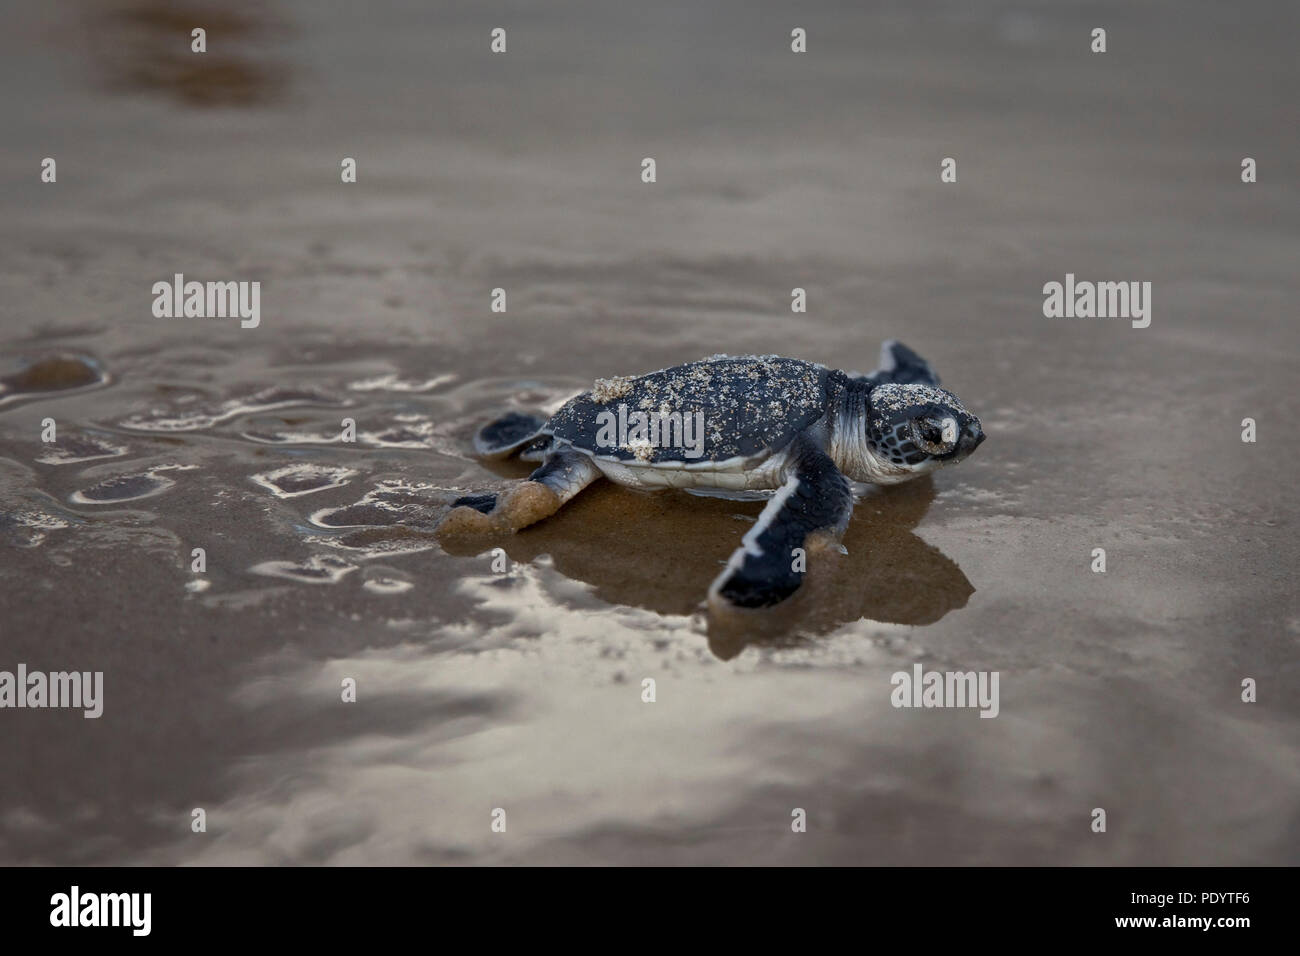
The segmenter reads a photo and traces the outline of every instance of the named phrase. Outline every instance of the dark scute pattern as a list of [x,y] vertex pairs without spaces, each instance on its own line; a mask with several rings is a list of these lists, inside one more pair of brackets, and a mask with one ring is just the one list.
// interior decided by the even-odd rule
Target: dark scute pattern
[[[582,393],[562,407],[545,427],[558,438],[595,454],[648,464],[667,461],[720,461],[736,457],[752,458],[785,447],[794,437],[826,414],[828,370],[822,365],[768,355],[764,357],[716,357],[626,380],[602,391],[605,401],[597,401],[592,392]],[[634,412],[666,411],[688,416],[703,412],[704,432],[703,455],[691,459],[683,447],[654,447],[643,459],[626,447],[597,446],[601,412],[617,412],[620,404],[626,404],[629,416]]]

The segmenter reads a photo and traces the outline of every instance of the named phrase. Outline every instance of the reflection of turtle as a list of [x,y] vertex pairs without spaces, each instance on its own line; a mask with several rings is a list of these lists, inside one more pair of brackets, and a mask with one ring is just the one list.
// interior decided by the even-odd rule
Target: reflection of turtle
[[[476,538],[444,539],[444,549],[451,555],[474,558],[488,547],[501,546],[513,565],[530,565],[542,555],[548,555],[557,574],[589,586],[592,596],[608,604],[643,608],[661,615],[691,615],[697,608],[699,582],[708,580],[727,558],[728,543],[757,516],[761,503],[682,495],[646,497],[610,489],[592,488],[566,506],[566,521],[542,522],[525,533],[486,543]],[[731,658],[749,645],[796,646],[859,619],[912,626],[929,625],[967,604],[975,589],[960,567],[914,532],[937,495],[932,480],[926,478],[866,494],[858,503],[843,542],[849,553],[811,566],[797,595],[756,619],[752,614],[713,614],[708,621],[709,646],[721,658]],[[371,529],[371,534],[410,533],[399,524],[391,529]],[[636,535],[626,532],[631,522],[639,523]],[[581,536],[571,533],[573,523],[583,528]],[[389,521],[408,520],[395,515]]]
[[476,449],[486,457],[521,456],[545,461],[530,477],[504,493],[461,497],[438,528],[442,535],[512,532],[549,516],[589,484],[603,476],[630,487],[776,491],[710,590],[710,599],[744,607],[772,606],[790,596],[802,582],[807,546],[837,540],[846,528],[853,501],[847,478],[879,484],[899,484],[966,457],[984,438],[979,422],[955,396],[941,388],[928,364],[904,345],[890,341],[882,347],[882,369],[866,376],[853,376],[807,362],[776,357],[716,357],[635,378],[603,380],[562,407],[548,422],[514,413],[485,426],[476,437]]

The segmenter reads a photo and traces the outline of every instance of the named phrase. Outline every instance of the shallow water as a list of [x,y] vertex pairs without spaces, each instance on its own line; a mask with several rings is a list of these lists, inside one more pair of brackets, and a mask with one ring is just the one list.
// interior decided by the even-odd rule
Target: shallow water
[[[791,56],[782,5],[670,3],[618,14],[606,5],[475,5],[277,3],[232,16],[224,4],[180,4],[218,39],[206,68],[170,53],[176,4],[125,2],[32,7],[0,39],[6,130],[0,160],[0,668],[103,670],[105,712],[0,710],[0,863],[1300,863],[1295,497],[1297,176],[1295,10],[1280,3],[1247,18],[1213,4],[1063,5],[834,5],[799,14],[811,52]],[[469,452],[473,429],[500,410],[551,408],[601,376],[638,373],[721,351],[783,354],[866,371],[889,336],[922,351],[983,423],[990,438],[971,459],[924,482],[864,495],[844,543],[788,609],[742,622],[709,620],[703,592],[762,504],[594,486],[555,518],[505,541],[439,545],[431,531],[449,496],[527,474],[528,465],[483,466]],[[1153,324],[1043,318],[1041,288],[1065,276],[1153,282]],[[892,708],[890,676],[919,662],[929,669],[1000,672],[1000,715]],[[174,275],[262,281],[262,320],[153,318],[151,284]],[[1087,33],[1103,17],[1112,52],[1087,54]],[[508,27],[509,54],[486,54],[487,29]],[[958,184],[938,184],[939,158],[958,158]],[[1239,182],[1240,156],[1258,158],[1260,182]],[[358,158],[358,183],[338,183],[340,157]],[[59,159],[57,185],[38,182],[43,155]],[[790,314],[791,287],[808,289],[808,314]],[[641,157],[657,157],[659,182],[640,183]],[[1092,808],[1107,808],[1108,833],[1090,832]],[[1240,442],[1242,418],[1258,420],[1258,443]],[[1244,677],[1259,681],[1258,703],[1239,700]],[[808,811],[808,833],[790,833],[794,807]],[[495,287],[507,289],[508,313],[489,311]],[[1107,573],[1089,571],[1095,547],[1107,549]],[[190,832],[193,808],[206,809],[207,833]],[[491,832],[493,808],[507,810],[507,833]],[[357,703],[339,701],[343,679],[356,680]]]

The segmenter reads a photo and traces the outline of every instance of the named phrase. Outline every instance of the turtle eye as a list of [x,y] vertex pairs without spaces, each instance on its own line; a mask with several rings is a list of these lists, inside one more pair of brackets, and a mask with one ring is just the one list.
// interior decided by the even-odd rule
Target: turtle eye
[[924,418],[911,421],[912,440],[920,448],[931,455],[941,455],[953,450],[956,444],[956,432],[955,421],[951,419],[939,420],[931,418]]

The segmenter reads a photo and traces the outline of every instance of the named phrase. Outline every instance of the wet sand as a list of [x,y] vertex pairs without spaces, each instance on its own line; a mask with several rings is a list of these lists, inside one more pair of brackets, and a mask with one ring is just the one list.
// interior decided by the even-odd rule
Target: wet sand
[[[123,3],[33,6],[0,35],[5,135],[0,155],[0,668],[104,671],[104,712],[0,710],[0,863],[1294,864],[1300,861],[1300,722],[1295,532],[1298,195],[1293,6],[1265,5],[1249,18],[1215,4],[1069,5],[833,5],[791,16],[775,4],[668,5],[617,14],[605,4],[514,5],[274,3],[264,15],[186,3],[183,20],[211,18],[209,65],[157,49],[178,39],[169,4]],[[844,543],[789,609],[738,624],[708,619],[703,593],[762,504],[594,486],[553,519],[503,542],[440,544],[431,531],[448,498],[528,473],[473,459],[473,429],[501,410],[552,408],[599,377],[642,372],[715,353],[780,353],[865,372],[890,336],[927,355],[990,436],[973,458],[926,481],[864,496]],[[1041,288],[1065,277],[1152,282],[1153,323],[1043,318]],[[894,709],[889,676],[920,662],[928,669],[1000,672],[1001,712]],[[200,280],[261,280],[262,321],[154,318],[151,285],[178,272]],[[1110,53],[1087,52],[1092,26],[1108,27]],[[494,25],[508,27],[508,54],[486,52]],[[809,53],[788,53],[792,25],[808,29]],[[1259,183],[1239,182],[1241,156],[1258,159]],[[341,157],[358,159],[358,183],[339,183]],[[938,183],[944,156],[958,159],[958,183]],[[39,182],[43,156],[58,158],[58,183]],[[793,286],[808,289],[808,313],[789,312]],[[640,183],[642,157],[657,158],[658,183]],[[1090,831],[1092,808],[1107,809],[1107,833]],[[808,832],[790,832],[794,807],[808,811]],[[495,287],[507,289],[508,312],[489,311]],[[1244,417],[1258,421],[1258,442],[1240,441]],[[343,417],[356,421],[356,443],[338,441]],[[1258,703],[1240,701],[1245,677],[1258,681]],[[207,833],[190,832],[193,808],[207,811]]]

